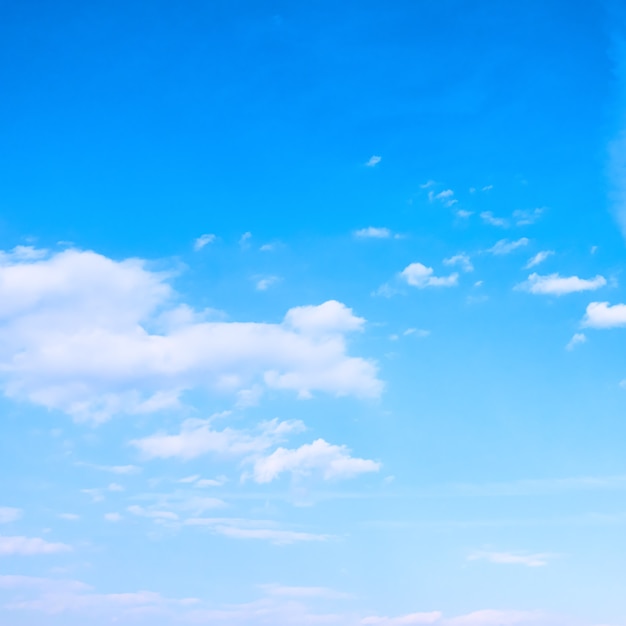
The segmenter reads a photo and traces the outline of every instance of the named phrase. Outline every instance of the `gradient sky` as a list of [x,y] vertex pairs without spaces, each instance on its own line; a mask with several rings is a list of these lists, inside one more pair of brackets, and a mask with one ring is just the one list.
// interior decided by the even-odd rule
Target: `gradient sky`
[[373,626],[626,626],[626,365],[624,358],[626,315],[626,23],[620,3],[538,0],[521,3],[453,0],[375,1],[38,2],[9,0],[0,8],[0,407],[0,622],[4,626],[60,625]]

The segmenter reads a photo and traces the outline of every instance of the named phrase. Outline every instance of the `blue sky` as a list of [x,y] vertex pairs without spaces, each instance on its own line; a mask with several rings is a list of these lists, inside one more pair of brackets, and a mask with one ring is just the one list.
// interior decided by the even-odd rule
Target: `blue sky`
[[618,2],[320,2],[5,3],[0,21],[0,123],[0,382],[3,435],[0,441],[0,623],[8,625],[249,625],[624,626],[626,367],[624,363],[626,178],[624,17]]

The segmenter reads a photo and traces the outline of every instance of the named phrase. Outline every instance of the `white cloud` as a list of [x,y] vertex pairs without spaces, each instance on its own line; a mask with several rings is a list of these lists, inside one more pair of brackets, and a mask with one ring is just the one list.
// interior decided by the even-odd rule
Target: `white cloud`
[[80,515],[75,514],[71,513],[62,513],[58,515],[59,518],[68,521],[76,521],[80,520]]
[[258,279],[256,283],[256,290],[261,291],[265,291],[271,286],[275,284],[280,281],[280,278],[276,276],[268,276],[263,278]]
[[281,421],[276,419],[260,423],[256,431],[240,430],[229,428],[214,430],[211,426],[211,420],[189,419],[183,422],[181,432],[175,435],[160,433],[130,442],[147,458],[178,458],[186,460],[210,453],[222,456],[235,457],[261,453],[285,439],[287,435],[304,431],[304,424],[299,420]]
[[440,277],[434,276],[434,272],[432,268],[426,266],[420,263],[412,263],[405,268],[401,273],[401,275],[409,285],[419,288],[434,287],[449,287],[458,285],[458,274],[454,273],[444,277]]
[[127,508],[128,512],[136,516],[159,520],[176,521],[180,518],[175,512],[163,510],[148,509],[138,505],[132,505]]
[[414,335],[418,337],[423,338],[428,336],[431,334],[429,330],[413,328],[407,328],[403,333],[404,336]]
[[454,191],[450,189],[447,189],[437,193],[433,191],[429,191],[428,196],[430,202],[440,201],[445,207],[451,207],[458,202],[454,197]]
[[493,189],[493,185],[487,185],[481,188],[482,191],[485,192],[489,191]]
[[[177,407],[182,391],[203,386],[229,394],[255,385],[296,391],[301,397],[319,391],[340,395],[377,396],[383,391],[373,361],[347,355],[346,333],[363,328],[364,321],[343,304],[332,300],[319,306],[299,307],[289,311],[281,323],[207,321],[186,306],[187,314],[173,323],[171,314],[182,308],[174,303],[175,294],[165,273],[148,270],[144,261],[134,259],[118,262],[92,252],[66,250],[45,259],[22,261],[9,260],[0,267],[0,383],[7,396],[65,412],[78,420],[103,421],[116,414],[139,414]],[[292,323],[305,316],[308,324]]]
[[496,552],[480,551],[472,554],[467,558],[470,560],[485,560],[491,563],[498,564],[503,564],[522,565],[528,567],[539,567],[546,566],[551,555],[547,554],[518,554],[506,552]]
[[358,238],[365,238],[386,239],[392,237],[392,233],[389,228],[381,227],[370,227],[365,228],[361,229],[354,232],[354,236]]
[[111,512],[104,515],[104,519],[109,522],[116,523],[122,520],[122,518],[121,514],[115,512]]
[[554,251],[547,250],[545,251],[540,251],[530,259],[524,267],[524,269],[530,269],[540,264],[544,261],[551,256],[555,254]]
[[0,536],[0,556],[23,555],[29,556],[34,555],[45,555],[54,554],[71,551],[71,547],[62,543],[54,543],[48,542],[40,538],[33,538],[21,536]]
[[536,208],[532,210],[515,210],[513,213],[513,217],[515,221],[517,226],[530,225],[536,222],[540,218],[544,211],[544,208]]
[[422,184],[420,184],[420,188],[423,189],[427,189],[432,187],[436,185],[437,184],[436,181],[433,180],[429,180]]
[[582,279],[576,276],[566,277],[561,277],[558,273],[542,276],[534,273],[529,276],[527,281],[518,285],[517,288],[528,291],[531,293],[541,295],[554,295],[559,296],[579,292],[596,290],[606,285],[607,282],[605,278],[599,275],[591,279]]
[[570,340],[566,346],[566,349],[569,351],[573,350],[576,346],[585,343],[587,339],[586,335],[582,333],[575,333]]
[[216,236],[213,234],[203,234],[194,241],[194,251],[199,251],[200,250],[209,244],[214,242],[216,240]]
[[474,267],[469,256],[465,253],[460,253],[451,257],[450,257],[443,260],[443,264],[447,266],[452,266],[459,265],[463,271],[468,272],[472,272],[474,269]]
[[8,523],[16,521],[22,517],[23,512],[21,509],[12,507],[0,507],[0,524]]
[[254,464],[253,473],[254,480],[259,483],[268,483],[277,478],[281,473],[288,472],[294,475],[305,476],[318,471],[324,479],[344,479],[353,477],[363,473],[379,471],[381,464],[375,461],[351,457],[346,446],[331,445],[322,439],[318,439],[310,444],[305,444],[296,449],[288,449],[280,447],[268,456],[256,460]]
[[442,612],[436,611],[426,612],[414,613],[396,617],[383,617],[373,616],[367,617],[361,620],[362,626],[405,626],[417,624],[433,624],[439,622],[443,616]]
[[288,598],[313,598],[336,599],[347,599],[352,597],[348,594],[340,592],[324,587],[289,586],[276,584],[267,584],[259,586],[267,595]]
[[504,218],[495,217],[491,211],[484,211],[479,214],[484,223],[494,226],[502,228],[509,228],[509,222]]
[[626,304],[611,305],[607,302],[592,302],[587,307],[585,316],[582,322],[582,326],[603,329],[626,326]]
[[473,212],[466,210],[460,209],[456,211],[456,215],[460,218],[465,219],[469,218],[473,213]]
[[529,239],[523,237],[519,239],[514,241],[510,241],[506,239],[499,240],[493,247],[486,251],[496,255],[505,255],[510,253],[517,249],[525,246],[529,243]]
[[35,611],[53,615],[68,613],[92,613],[98,617],[104,612],[109,613],[135,615],[153,613],[157,609],[165,609],[169,607],[191,607],[200,602],[193,598],[170,600],[157,593],[146,591],[127,593],[115,593],[105,594],[95,593],[92,587],[79,581],[69,580],[39,578],[27,576],[3,575],[0,579],[0,589],[15,590],[20,593],[15,600],[4,605],[11,610]]
[[262,520],[251,520],[232,518],[192,518],[185,521],[185,525],[189,526],[204,527],[217,534],[235,539],[268,541],[276,545],[286,545],[301,542],[326,542],[332,537],[325,534],[318,534],[277,528],[275,523]]
[[248,231],[242,234],[239,240],[239,245],[244,248],[250,247],[249,246],[249,241],[252,237],[252,233]]
[[513,626],[519,624],[532,623],[544,617],[540,612],[522,611],[481,610],[469,614],[446,620],[446,626]]
[[102,465],[80,464],[91,468],[115,474],[122,475],[127,475],[136,474],[142,472],[141,467],[134,465],[114,465],[110,466]]
[[374,167],[380,163],[382,159],[382,157],[374,155],[369,158],[369,160],[364,164],[368,167]]

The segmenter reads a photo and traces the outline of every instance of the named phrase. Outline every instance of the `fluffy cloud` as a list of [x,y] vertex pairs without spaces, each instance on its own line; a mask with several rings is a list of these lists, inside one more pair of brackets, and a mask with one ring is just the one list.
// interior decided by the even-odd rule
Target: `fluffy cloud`
[[0,524],[13,522],[21,518],[22,514],[22,510],[17,508],[11,507],[0,507]]
[[118,413],[141,414],[177,406],[182,391],[200,386],[224,392],[234,392],[257,385],[295,391],[303,398],[318,390],[337,395],[377,396],[383,391],[373,361],[347,355],[346,333],[363,329],[364,320],[338,301],[289,310],[281,323],[211,321],[184,305],[176,305],[169,274],[150,270],[144,260],[132,259],[118,262],[93,252],[68,250],[47,257],[6,252],[0,263],[0,364],[4,394],[68,413],[77,420],[103,421]]
[[261,453],[285,439],[287,435],[304,431],[304,424],[299,420],[280,421],[276,419],[261,423],[255,431],[231,429],[216,430],[211,427],[212,420],[189,419],[184,422],[180,433],[175,435],[161,433],[131,442],[147,458],[176,458],[187,460],[210,453],[222,456],[235,457]]
[[440,201],[445,207],[451,207],[458,202],[454,197],[454,191],[450,189],[447,189],[437,193],[433,191],[429,191],[428,196],[430,202]]
[[530,293],[542,295],[554,295],[559,296],[579,292],[596,290],[606,285],[607,281],[604,277],[599,275],[590,279],[583,279],[576,276],[567,277],[563,277],[556,273],[544,276],[534,273],[529,276],[527,281],[517,286],[518,289],[529,291]]
[[349,451],[345,446],[331,445],[322,439],[318,439],[310,444],[305,444],[296,449],[277,448],[271,455],[256,460],[254,464],[253,475],[255,482],[266,483],[270,482],[286,471],[296,475],[307,475],[316,471],[321,473],[324,479],[350,478],[362,473],[375,472],[380,469],[381,464],[375,461],[351,457]]
[[381,162],[382,158],[381,156],[374,155],[369,158],[369,160],[364,164],[368,167],[374,167],[377,165]]
[[592,302],[587,307],[585,316],[582,322],[582,326],[603,329],[626,326],[626,304],[617,304],[612,306],[607,302]]
[[56,543],[48,542],[40,538],[32,538],[20,536],[0,536],[0,556],[25,555],[23,556],[46,555],[67,552],[71,550],[70,546],[62,543]]
[[497,256],[509,254],[517,249],[526,246],[529,242],[529,238],[523,237],[519,239],[514,241],[510,241],[506,239],[499,240],[493,247],[486,251],[490,253]]
[[420,263],[412,263],[405,268],[401,273],[401,277],[410,285],[418,288],[435,287],[449,287],[458,285],[458,274],[454,273],[444,277],[438,277],[434,275],[434,270]]
[[543,615],[537,612],[525,611],[480,610],[472,613],[447,620],[446,624],[450,626],[511,626],[536,622],[538,620],[542,619]]
[[485,560],[491,563],[498,564],[503,564],[522,565],[528,567],[541,567],[547,565],[550,555],[546,554],[532,554],[528,555],[503,552],[492,552],[482,551],[471,554],[468,558],[470,560]]

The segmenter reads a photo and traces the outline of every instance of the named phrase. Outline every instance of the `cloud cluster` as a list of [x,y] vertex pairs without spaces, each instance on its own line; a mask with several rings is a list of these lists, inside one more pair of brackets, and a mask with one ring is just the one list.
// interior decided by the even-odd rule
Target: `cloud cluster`
[[176,302],[170,274],[149,269],[145,261],[137,259],[116,261],[93,252],[70,249],[53,255],[30,249],[28,255],[17,249],[0,257],[0,367],[2,387],[6,395],[65,412],[78,420],[103,421],[118,413],[141,414],[178,406],[182,391],[199,387],[233,393],[256,385],[294,391],[303,398],[317,391],[340,395],[375,397],[383,391],[374,362],[347,354],[346,333],[363,329],[364,321],[339,301],[290,309],[281,323],[210,321],[204,315]]
[[289,473],[293,476],[306,476],[318,472],[324,480],[352,478],[360,474],[379,471],[381,464],[371,460],[352,457],[347,447],[330,444],[321,438],[294,449],[279,447],[269,454],[269,449],[284,441],[290,434],[300,433],[305,430],[303,422],[297,420],[285,421],[273,420],[261,423],[253,430],[226,428],[219,430],[213,428],[211,419],[205,420],[191,419],[184,422],[178,434],[159,433],[131,442],[146,458],[177,458],[185,461],[207,454],[211,454],[222,457],[241,458],[244,464],[251,464],[253,468],[251,476],[256,483],[270,483],[284,473]]

